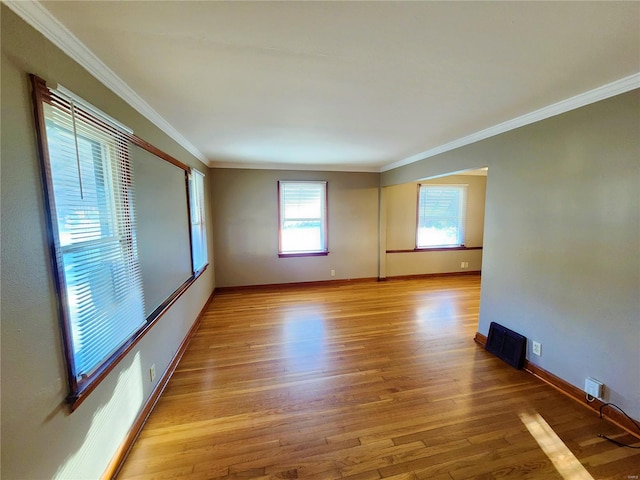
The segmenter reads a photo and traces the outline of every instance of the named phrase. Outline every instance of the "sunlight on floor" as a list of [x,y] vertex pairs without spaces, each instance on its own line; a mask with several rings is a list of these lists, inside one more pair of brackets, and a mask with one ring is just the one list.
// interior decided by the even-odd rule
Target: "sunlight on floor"
[[520,418],[540,447],[550,459],[557,470],[565,480],[594,480],[584,467],[577,459],[544,419],[538,414],[533,415],[525,413],[520,413]]
[[54,478],[59,479],[84,478],[95,478],[95,471],[103,471],[107,465],[98,468],[95,464],[95,458],[104,458],[104,452],[110,452],[114,454],[137,416],[143,403],[143,383],[141,362],[139,353],[137,353],[132,362],[130,367],[120,373],[116,387],[108,403],[97,410],[94,415],[89,429],[81,446],[58,470]]
[[326,352],[326,328],[324,319],[321,315],[304,310],[288,312],[284,323],[282,340],[287,367],[287,371],[294,372],[318,370],[324,367]]
[[449,324],[452,323],[458,314],[457,306],[450,295],[443,295],[431,294],[426,297],[425,303],[416,308],[416,320],[419,325],[431,326],[435,327],[441,331],[443,323]]

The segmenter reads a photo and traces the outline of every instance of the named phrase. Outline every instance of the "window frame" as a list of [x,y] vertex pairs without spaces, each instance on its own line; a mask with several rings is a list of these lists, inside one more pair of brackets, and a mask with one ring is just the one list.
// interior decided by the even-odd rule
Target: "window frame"
[[[468,248],[465,246],[466,236],[466,216],[468,192],[468,184],[432,184],[417,184],[417,191],[416,214],[415,251],[458,250]],[[423,188],[428,189],[450,190],[454,189],[460,192],[462,197],[458,208],[458,212],[456,216],[458,227],[458,242],[445,244],[423,245],[420,244],[420,237],[421,219],[429,215],[421,215],[421,192]]]
[[[50,90],[42,79],[32,76],[35,114],[37,127],[38,145],[42,167],[51,260],[57,292],[60,323],[63,339],[68,380],[71,392],[67,400],[74,405],[85,395],[94,389],[96,384],[105,376],[105,372],[136,334],[145,327],[144,300],[140,268],[136,253],[133,196],[127,143],[130,133],[120,124],[106,115],[98,115],[66,93],[65,89]],[[73,315],[69,299],[72,292],[68,283],[65,257],[74,252],[88,252],[97,247],[110,245],[122,252],[114,265],[135,282],[134,297],[128,300],[138,305],[139,317],[132,326],[131,332],[115,342],[110,342],[98,360],[84,367],[75,344],[72,323],[81,319]],[[103,152],[108,151],[108,155],[100,155],[105,194],[111,197],[105,210],[98,210],[106,215],[115,208],[124,219],[109,221],[116,222],[109,227],[124,227],[124,231],[114,232],[108,236],[90,240],[80,240],[63,245],[60,236],[58,217],[60,211],[56,204],[63,198],[56,195],[52,158],[50,154],[50,144],[46,118],[51,118],[55,127],[67,132],[75,146],[78,156],[79,140],[85,139],[90,142],[95,142]],[[56,111],[70,118],[72,131],[65,124],[55,120]],[[52,110],[49,114],[45,112],[45,103]],[[97,158],[92,156],[91,163]]]
[[[206,269],[208,265],[208,254],[206,228],[207,224],[206,219],[206,209],[204,180],[205,174],[196,169],[190,168],[188,176],[188,188],[191,254],[192,272],[196,277]],[[196,261],[201,257],[204,259],[200,264]],[[200,241],[198,245],[196,243],[198,237],[200,237]],[[200,248],[196,248],[199,244]]]
[[[68,304],[63,272],[59,268],[60,262],[58,256],[60,244],[57,232],[57,219],[52,189],[50,163],[45,120],[44,104],[52,104],[52,91],[43,79],[34,74],[30,74],[35,125],[37,150],[40,162],[47,240],[49,248],[50,269],[56,293],[59,324],[69,391],[66,400],[72,413],[109,374],[115,367],[133,348],[208,267],[208,263],[201,267],[198,272],[193,271],[193,260],[191,263],[192,275],[147,316],[143,324],[115,351],[109,356],[104,358],[88,379],[78,382],[74,374],[73,365],[73,346],[71,342],[71,332],[68,315]],[[106,122],[114,124],[123,131],[123,142],[118,145],[128,149],[128,142],[183,170],[185,177],[185,193],[188,203],[191,196],[189,181],[190,167],[137,136],[124,126],[63,87],[55,86],[57,90],[72,98],[89,116],[92,122]],[[193,259],[193,245],[191,235],[191,209],[188,204],[186,213],[189,229],[189,247]],[[204,209],[203,218],[206,218],[206,202],[201,204]]]
[[[278,207],[278,258],[284,258],[297,257],[326,256],[329,254],[328,243],[328,182],[325,180],[279,180],[277,183]],[[284,187],[289,184],[313,184],[322,186],[321,199],[321,216],[318,218],[314,218],[314,220],[320,221],[321,235],[321,240],[322,244],[320,249],[314,249],[294,251],[283,251],[283,224],[288,219],[284,217],[284,206],[283,197]]]

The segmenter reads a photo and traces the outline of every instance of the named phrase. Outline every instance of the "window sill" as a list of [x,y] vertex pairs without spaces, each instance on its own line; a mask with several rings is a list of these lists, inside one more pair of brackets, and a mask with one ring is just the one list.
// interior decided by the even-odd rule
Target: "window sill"
[[98,368],[91,378],[76,391],[69,394],[66,400],[70,407],[72,413],[106,377],[115,367],[133,348],[181,296],[194,284],[196,280],[208,268],[208,263],[193,275],[176,290],[157,308],[147,317],[146,322],[136,334],[135,334]]
[[204,273],[204,271],[208,268],[209,264],[208,262],[204,264],[200,269],[196,270],[193,276],[193,280],[195,281],[200,275]]
[[330,253],[327,251],[325,252],[312,252],[290,253],[279,253],[278,256],[280,258],[304,257],[321,256],[326,256]]
[[386,253],[406,253],[423,252],[446,251],[455,251],[478,250],[482,250],[483,248],[482,246],[474,247],[458,246],[460,247],[439,247],[419,248],[399,250],[386,250],[385,254]]

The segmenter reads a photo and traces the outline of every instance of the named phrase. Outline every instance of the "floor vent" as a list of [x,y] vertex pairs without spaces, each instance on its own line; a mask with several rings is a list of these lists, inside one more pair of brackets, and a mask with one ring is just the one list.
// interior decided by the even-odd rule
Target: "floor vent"
[[519,334],[497,323],[491,322],[485,348],[488,352],[492,353],[517,369],[522,369],[525,361],[526,345],[526,337]]

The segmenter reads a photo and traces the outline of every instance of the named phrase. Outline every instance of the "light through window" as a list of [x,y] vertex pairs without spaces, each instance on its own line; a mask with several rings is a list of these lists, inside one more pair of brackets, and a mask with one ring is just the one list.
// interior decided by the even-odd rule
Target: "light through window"
[[189,191],[191,223],[192,253],[193,273],[198,273],[206,266],[208,261],[207,250],[204,191],[204,174],[194,169],[191,169],[189,177],[190,186]]
[[467,185],[419,185],[418,202],[418,216],[416,242],[417,248],[451,247],[464,246],[465,236],[466,197]]
[[108,361],[145,323],[143,291],[135,237],[135,219],[132,171],[129,159],[127,134],[106,118],[100,117],[61,91],[48,89],[43,84],[35,83],[42,100],[41,108],[44,131],[40,131],[53,245],[61,303],[64,336],[72,393],[77,398]]
[[279,181],[278,185],[279,195],[279,255],[304,255],[327,254],[327,181]]

